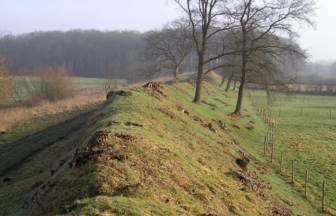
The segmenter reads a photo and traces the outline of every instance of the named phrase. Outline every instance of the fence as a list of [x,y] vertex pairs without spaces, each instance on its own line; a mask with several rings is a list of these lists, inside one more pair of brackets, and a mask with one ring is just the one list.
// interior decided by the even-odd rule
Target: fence
[[[258,115],[266,122],[267,122],[269,126],[269,130],[263,140],[264,140],[263,147],[265,156],[270,158],[270,163],[274,165],[279,165],[279,170],[281,174],[285,175],[290,175],[293,186],[296,187],[298,186],[303,188],[304,196],[309,199],[309,174],[311,174],[307,168],[305,171],[304,185],[302,186],[297,182],[300,180],[295,179],[295,174],[297,171],[295,168],[295,159],[289,159],[291,162],[291,170],[290,174],[288,174],[284,168],[284,161],[286,160],[284,151],[280,151],[280,160],[279,164],[276,164],[275,159],[275,148],[274,139],[276,135],[278,127],[278,122],[276,118],[272,115],[270,111],[260,105],[256,99],[252,96],[250,92],[247,93],[253,105],[256,110]],[[328,185],[328,194],[326,192],[327,190],[327,183],[324,179],[321,183],[321,188],[320,192],[321,196],[320,203],[322,212],[329,212],[331,209],[331,203],[329,205],[326,201],[327,195],[330,194],[336,196],[336,187],[332,187],[332,185]],[[278,117],[280,118],[282,114],[282,106],[279,110]],[[330,110],[329,119],[332,119],[333,110]],[[304,114],[304,110],[302,107],[300,111],[301,116],[305,115]],[[312,202],[318,202],[315,200],[310,200]],[[328,205],[330,206],[328,209],[327,206]]]

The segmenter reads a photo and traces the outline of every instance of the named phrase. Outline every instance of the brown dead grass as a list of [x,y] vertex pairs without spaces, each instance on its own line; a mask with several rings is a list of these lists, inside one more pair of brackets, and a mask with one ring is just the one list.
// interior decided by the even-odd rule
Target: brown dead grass
[[96,104],[101,102],[105,100],[105,94],[102,92],[97,92],[87,91],[76,95],[70,98],[54,102],[43,101],[39,105],[30,108],[26,107],[20,107],[1,109],[0,112],[0,131],[9,131],[15,128],[23,125],[29,122],[32,118],[41,117],[48,115],[55,115],[65,113],[70,113],[75,110],[82,108],[86,106]]

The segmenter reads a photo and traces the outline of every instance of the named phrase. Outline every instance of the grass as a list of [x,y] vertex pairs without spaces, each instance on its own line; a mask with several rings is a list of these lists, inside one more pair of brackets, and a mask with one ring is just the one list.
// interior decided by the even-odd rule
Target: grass
[[284,152],[284,163],[285,171],[280,175],[288,185],[290,181],[291,177],[291,160],[295,160],[295,186],[292,188],[304,197],[304,182],[306,169],[309,173],[308,195],[307,200],[317,209],[321,210],[322,190],[322,182],[327,181],[326,194],[326,199],[327,211],[335,216],[336,212],[336,180],[334,177],[336,170],[336,154],[334,150],[335,146],[336,114],[336,98],[332,96],[314,95],[293,95],[290,97],[279,94],[274,104],[270,105],[266,103],[264,94],[259,92],[253,92],[253,95],[259,102],[263,106],[274,116],[278,119],[278,125],[279,129],[276,136],[275,147],[276,145],[275,157],[279,160],[281,152]]
[[86,92],[67,99],[55,102],[44,102],[34,107],[29,108],[25,107],[20,107],[0,109],[0,129],[4,134],[0,135],[0,145],[6,143],[11,142],[19,138],[30,134],[36,131],[40,130],[77,114],[81,111],[88,109],[88,107],[93,107],[100,103],[105,99],[105,95],[103,93]]
[[[31,108],[23,107],[8,108],[0,110],[0,131],[5,131],[0,133],[0,153],[4,160],[8,160],[7,152],[15,152],[18,148],[22,153],[22,157],[14,158],[11,161],[19,161],[24,156],[53,141],[60,139],[33,157],[27,159],[23,165],[18,168],[13,170],[5,176],[1,176],[0,189],[0,215],[29,215],[29,209],[25,206],[31,203],[34,196],[44,188],[49,188],[53,181],[67,169],[74,153],[78,145],[77,141],[85,132],[85,127],[80,131],[74,131],[72,130],[88,118],[85,114],[99,107],[105,99],[105,93],[95,91],[93,87],[97,84],[89,85],[86,89],[85,82],[93,82],[90,78],[77,87],[77,93],[74,97],[53,103],[45,102]],[[69,122],[66,125],[64,122],[77,117],[81,115],[81,119]],[[72,133],[64,138],[59,138],[64,136],[64,131]],[[47,128],[54,128],[56,131],[46,131]],[[12,179],[8,183],[3,180],[6,178]],[[62,125],[60,130],[56,130],[57,125]],[[39,145],[34,146],[34,139]],[[56,174],[51,174],[52,170]],[[36,137],[38,133],[40,137]]]
[[[104,79],[100,78],[91,78],[75,77],[74,79],[73,77],[74,88],[77,90],[89,90],[104,91]],[[123,86],[127,85],[127,80],[123,79],[118,79],[117,84],[119,86]]]
[[[78,166],[68,170],[57,184],[39,203],[40,208],[34,209],[36,214],[101,215],[192,215],[209,214],[232,215],[267,215],[289,210],[293,214],[315,215],[317,210],[289,185],[284,177],[277,175],[272,166],[268,164],[268,159],[263,157],[263,136],[268,130],[268,125],[261,120],[246,98],[244,105],[244,114],[240,119],[230,115],[235,105],[236,91],[228,93],[217,87],[220,79],[216,83],[204,82],[203,104],[191,103],[195,89],[192,85],[186,82],[178,82],[164,86],[163,93],[140,87],[136,87],[131,90],[132,96],[120,96],[116,94],[107,100],[85,128],[85,133],[76,140],[81,146],[85,146],[96,131],[111,131],[111,136],[106,138],[103,145],[91,147],[82,151],[97,151],[97,155],[85,162],[79,162]],[[251,159],[246,173],[234,162],[244,154]],[[228,130],[221,129],[218,120],[226,123]],[[124,159],[115,159],[116,154],[122,154]],[[253,124],[254,130],[246,129]]]
[[[43,101],[31,107],[20,106],[14,107],[9,107],[0,109],[0,130],[3,134],[0,137],[0,145],[10,142],[20,138],[57,123],[75,115],[82,110],[86,110],[90,107],[93,107],[105,100],[105,93],[103,89],[102,79],[90,78],[73,78],[75,94],[69,98],[55,102]],[[16,77],[16,82],[20,82],[25,77]],[[22,99],[27,99],[25,95]]]

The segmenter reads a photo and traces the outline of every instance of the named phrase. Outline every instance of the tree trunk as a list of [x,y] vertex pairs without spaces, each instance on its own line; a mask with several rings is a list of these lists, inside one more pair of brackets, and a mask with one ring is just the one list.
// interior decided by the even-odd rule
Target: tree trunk
[[193,102],[198,103],[202,102],[201,101],[201,92],[202,88],[203,74],[203,62],[204,54],[199,54],[198,69],[198,75],[196,85],[196,90],[195,97],[193,101]]
[[183,62],[183,58],[182,61],[178,64],[175,66],[174,71],[174,79],[176,79],[178,77],[179,73],[179,71]]
[[246,73],[245,66],[243,66],[242,73],[241,83],[238,93],[238,97],[236,107],[234,112],[233,113],[233,114],[240,115],[241,115],[241,111],[243,98],[244,92],[246,81]]
[[236,89],[237,81],[238,80],[234,80],[234,85],[232,90],[235,90]]
[[225,75],[223,70],[222,72],[222,80],[219,86],[220,87],[224,84],[225,80]]
[[227,86],[225,90],[227,93],[229,91],[230,85],[232,81],[234,74],[233,72],[232,72],[228,80]]
[[178,75],[179,69],[177,66],[174,68],[174,79],[176,79]]

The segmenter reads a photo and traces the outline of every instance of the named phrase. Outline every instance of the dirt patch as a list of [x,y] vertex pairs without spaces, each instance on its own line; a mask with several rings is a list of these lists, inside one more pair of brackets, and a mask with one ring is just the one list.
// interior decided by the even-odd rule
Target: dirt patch
[[237,164],[242,170],[247,171],[248,169],[247,167],[250,161],[247,157],[243,157],[241,158],[237,158],[236,161]]
[[114,93],[114,92],[115,91],[111,90],[107,93],[106,98],[106,99],[110,98]]
[[250,130],[254,130],[255,128],[252,124],[251,126],[247,126],[246,129]]
[[215,104],[209,103],[203,100],[201,101],[204,105],[205,104],[211,107],[212,108],[217,108],[217,106]]
[[196,82],[192,79],[187,79],[187,82],[193,86],[194,87],[196,87]]
[[132,122],[126,122],[126,125],[129,126],[141,127],[145,127],[141,124]]
[[155,109],[159,111],[162,113],[167,116],[171,119],[175,119],[175,114],[168,108],[162,107],[157,108]]
[[239,145],[241,145],[240,142],[235,139],[231,139],[231,140],[230,144],[233,145],[241,146]]
[[167,96],[163,91],[164,87],[161,83],[157,82],[149,82],[143,86],[143,90],[148,94],[153,97],[159,100],[161,100],[161,97],[167,98]]
[[269,185],[265,184],[264,182],[260,180],[255,172],[247,172],[241,173],[243,172],[230,171],[232,172],[226,173],[230,176],[231,176],[236,179],[241,183],[243,187],[239,190],[246,192],[251,192],[260,197],[264,200],[267,200],[269,204],[266,209],[269,209],[271,215],[278,215],[287,216],[292,215],[290,211],[288,210],[283,206],[278,203],[272,198],[267,196],[266,191],[271,189],[273,188]]
[[213,127],[212,123],[207,123],[209,124],[202,124],[203,127],[207,128],[211,131],[215,133],[217,133],[217,130]]
[[112,91],[109,91],[106,97],[106,99],[107,99],[115,95],[124,96],[130,96],[133,94],[129,91],[123,91],[125,90],[116,91],[110,90]]
[[236,125],[232,125],[232,127],[237,128],[239,130],[241,130],[240,126]]
[[176,105],[178,111],[179,111],[189,116],[190,114],[190,112],[184,109],[182,106]]
[[194,117],[193,118],[194,121],[203,123],[203,120],[199,117],[196,116]]
[[113,134],[110,130],[104,130],[98,131],[92,136],[87,145],[87,146],[77,150],[73,159],[69,167],[79,167],[83,166],[92,160],[97,162],[97,160],[106,162],[112,160],[116,160],[120,161],[128,159],[127,150],[125,143],[128,142],[134,141],[134,137],[130,135],[121,133],[117,133]]

